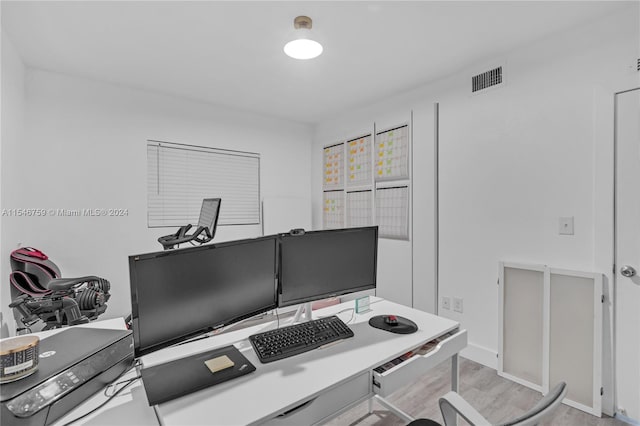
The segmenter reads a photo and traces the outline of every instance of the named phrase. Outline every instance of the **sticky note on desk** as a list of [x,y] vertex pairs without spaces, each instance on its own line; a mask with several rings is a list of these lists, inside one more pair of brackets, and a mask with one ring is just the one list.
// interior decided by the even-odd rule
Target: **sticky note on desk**
[[232,367],[236,364],[226,355],[224,355],[205,361],[205,365],[209,368],[209,370],[213,373]]

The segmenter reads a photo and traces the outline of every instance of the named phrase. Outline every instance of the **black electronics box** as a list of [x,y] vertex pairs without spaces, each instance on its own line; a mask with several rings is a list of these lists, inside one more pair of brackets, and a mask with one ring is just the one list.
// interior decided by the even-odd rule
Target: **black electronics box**
[[38,369],[32,374],[16,381],[3,384],[0,388],[1,410],[2,425],[30,426],[51,424],[110,383],[131,367],[133,363],[133,342],[131,331],[81,327],[67,328],[40,341]]

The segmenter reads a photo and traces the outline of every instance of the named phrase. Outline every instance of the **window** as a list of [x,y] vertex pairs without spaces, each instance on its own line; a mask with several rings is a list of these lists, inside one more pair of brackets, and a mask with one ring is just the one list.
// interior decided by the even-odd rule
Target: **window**
[[218,225],[244,225],[260,223],[260,207],[259,174],[260,154],[148,140],[147,145],[147,169],[148,227],[178,227],[188,223],[197,224],[203,198],[222,198]]

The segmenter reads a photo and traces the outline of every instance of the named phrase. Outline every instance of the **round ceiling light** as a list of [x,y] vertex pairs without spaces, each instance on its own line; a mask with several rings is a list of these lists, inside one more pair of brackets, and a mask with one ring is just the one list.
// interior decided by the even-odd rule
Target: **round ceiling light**
[[287,43],[284,47],[284,52],[289,56],[296,59],[312,59],[322,54],[323,48],[321,44],[311,39],[311,32],[312,22],[311,18],[304,16],[297,16],[294,21],[294,26],[296,29],[295,35],[296,39]]

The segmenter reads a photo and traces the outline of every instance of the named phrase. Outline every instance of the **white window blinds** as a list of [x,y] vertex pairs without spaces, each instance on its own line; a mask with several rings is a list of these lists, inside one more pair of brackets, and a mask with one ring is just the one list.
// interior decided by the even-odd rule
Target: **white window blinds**
[[147,144],[148,227],[161,227],[166,226],[177,227],[187,224],[197,224],[203,198],[222,198],[218,225],[260,224],[259,166],[260,154],[154,141],[149,140]]

